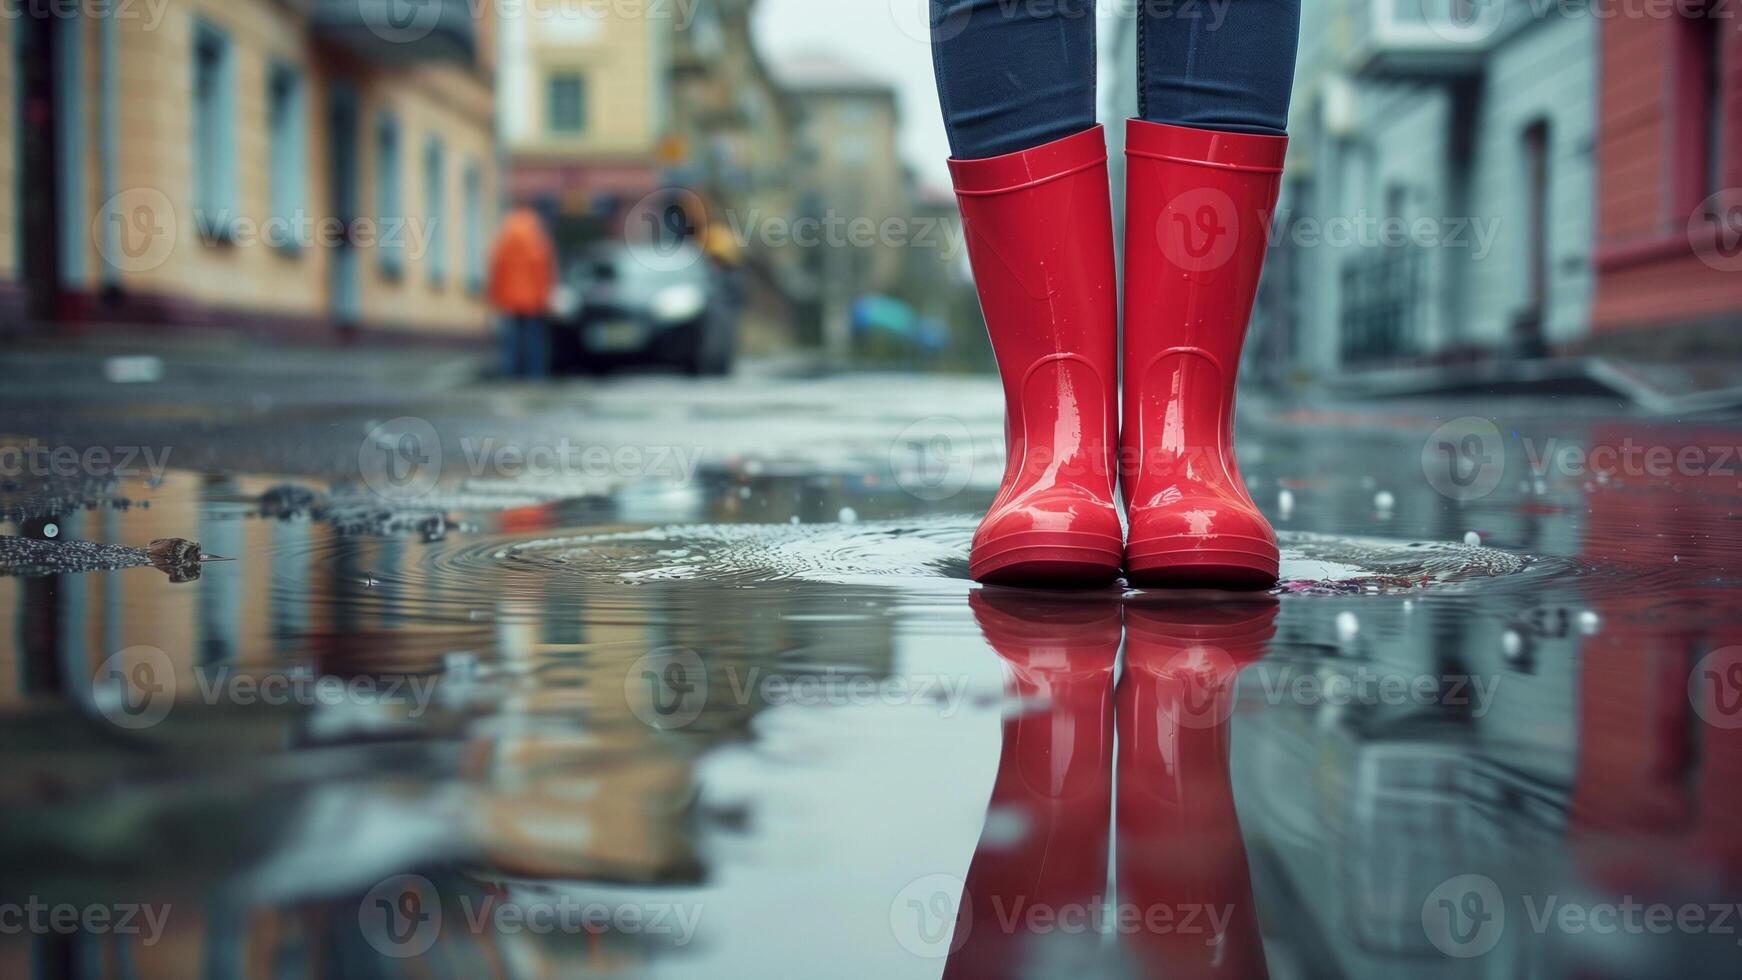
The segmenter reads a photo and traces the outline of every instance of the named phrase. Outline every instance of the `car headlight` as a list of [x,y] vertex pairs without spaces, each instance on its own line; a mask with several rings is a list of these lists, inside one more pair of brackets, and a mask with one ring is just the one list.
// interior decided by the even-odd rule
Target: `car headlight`
[[580,305],[580,297],[578,291],[566,285],[559,285],[553,289],[550,299],[550,306],[552,311],[557,317],[566,319],[571,317],[577,312]]
[[670,322],[687,320],[701,313],[706,305],[706,297],[701,287],[691,284],[668,286],[654,295],[651,305],[652,314],[659,320]]

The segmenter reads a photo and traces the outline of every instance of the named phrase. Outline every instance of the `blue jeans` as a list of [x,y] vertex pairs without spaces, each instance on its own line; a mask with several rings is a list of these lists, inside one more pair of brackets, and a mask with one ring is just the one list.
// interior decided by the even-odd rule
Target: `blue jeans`
[[[930,0],[934,68],[953,157],[976,159],[1024,150],[1081,132],[1095,125],[1095,0]],[[1298,41],[1301,0],[1134,0],[1137,18],[1139,117],[1148,121],[1208,129],[1280,135],[1285,133]]]
[[502,365],[505,376],[538,379],[546,377],[550,372],[550,340],[547,322],[541,317],[510,315],[504,318],[502,337]]

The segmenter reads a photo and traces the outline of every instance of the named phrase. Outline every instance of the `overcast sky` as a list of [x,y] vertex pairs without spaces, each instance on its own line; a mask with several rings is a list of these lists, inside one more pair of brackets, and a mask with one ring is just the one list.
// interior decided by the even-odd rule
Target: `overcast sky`
[[[895,85],[902,115],[901,149],[904,160],[917,169],[927,183],[946,190],[950,184],[945,164],[949,151],[937,102],[928,35],[927,0],[759,0],[754,31],[762,51],[775,67],[783,55],[812,51],[825,52]],[[1122,4],[1102,4],[1103,13]]]

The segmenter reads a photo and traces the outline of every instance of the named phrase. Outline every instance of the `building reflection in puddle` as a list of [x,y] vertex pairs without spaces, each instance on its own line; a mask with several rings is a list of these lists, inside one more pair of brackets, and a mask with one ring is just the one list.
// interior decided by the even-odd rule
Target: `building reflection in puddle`
[[[1024,706],[1004,721],[1002,754],[982,836],[967,876],[945,977],[999,977],[1112,967],[1102,937],[1117,936],[1119,971],[1148,976],[1258,978],[1267,976],[1249,872],[1229,775],[1229,725],[1238,673],[1265,653],[1278,607],[1272,598],[1225,606],[1142,606],[984,589],[969,598],[985,640],[1007,664],[1009,693]],[[1115,672],[1122,631],[1125,641],[1125,669]],[[1115,885],[1109,890],[1110,829]]]

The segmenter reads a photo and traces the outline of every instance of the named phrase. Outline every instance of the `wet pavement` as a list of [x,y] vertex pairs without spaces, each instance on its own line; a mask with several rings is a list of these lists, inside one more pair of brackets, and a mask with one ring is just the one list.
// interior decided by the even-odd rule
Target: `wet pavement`
[[1283,582],[1273,594],[983,590],[966,579],[967,542],[1000,472],[1000,402],[990,378],[745,375],[706,383],[648,376],[536,388],[466,381],[173,363],[141,384],[105,383],[101,362],[44,354],[0,400],[0,723],[7,762],[0,816],[0,976],[1253,977],[1735,977],[1742,969],[1742,458],[1742,424],[1721,418],[1661,420],[1595,400],[1382,402],[1328,406],[1251,400],[1240,447],[1248,481],[1284,538]]

